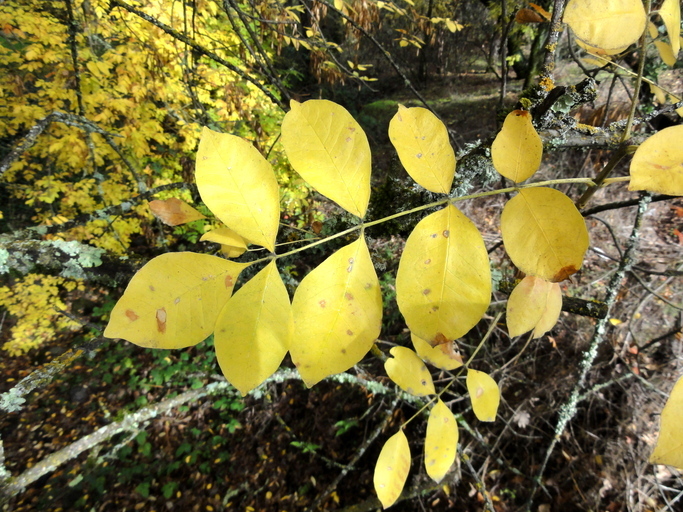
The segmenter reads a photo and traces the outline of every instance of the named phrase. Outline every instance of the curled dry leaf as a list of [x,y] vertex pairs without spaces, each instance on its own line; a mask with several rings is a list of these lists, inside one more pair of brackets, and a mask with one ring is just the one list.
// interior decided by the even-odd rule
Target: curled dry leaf
[[154,200],[149,202],[150,209],[154,215],[165,224],[169,226],[175,226],[198,220],[207,218],[194,208],[181,199],[175,198],[170,198],[165,200]]

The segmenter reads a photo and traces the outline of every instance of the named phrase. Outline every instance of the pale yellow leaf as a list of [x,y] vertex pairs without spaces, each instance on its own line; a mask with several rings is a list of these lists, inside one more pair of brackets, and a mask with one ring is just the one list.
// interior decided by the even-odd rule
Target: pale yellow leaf
[[626,47],[636,42],[645,30],[647,18],[642,0],[570,0],[565,9],[563,21],[570,26],[576,37],[589,45],[606,50],[611,50]]
[[423,360],[436,367],[445,370],[453,370],[463,365],[462,358],[452,339],[433,347],[426,341],[411,333],[411,339],[417,353]]
[[171,226],[175,226],[201,219],[207,218],[184,201],[177,198],[170,198],[165,200],[156,200],[148,202],[150,209],[155,216],[165,224]]
[[475,225],[454,206],[450,205],[445,208],[429,215],[420,221],[408,238],[400,261],[396,280],[397,302],[409,328],[415,335],[434,345],[461,337],[477,324],[487,309],[490,302],[491,286],[489,259],[482,237]]
[[195,178],[200,195],[207,206],[221,221],[244,238],[255,244],[261,245],[272,252],[274,250],[279,220],[279,190],[272,167],[251,143],[241,138],[232,135],[215,132],[204,127],[197,155]]
[[221,244],[222,251],[225,256],[229,258],[235,258],[243,254],[247,248],[247,243],[243,238],[230,228],[224,227],[212,230],[204,234],[200,239],[200,241],[208,241]]
[[598,48],[587,44],[582,41],[577,39],[576,42],[578,46],[582,48],[589,53],[596,56],[603,58],[604,60],[598,60],[600,66],[604,66],[605,63],[611,60],[610,56],[619,54],[626,50],[630,45],[613,49],[608,49]]
[[648,138],[639,146],[634,155],[630,167],[631,180],[629,186],[629,190],[646,190],[652,192],[679,196],[683,194],[683,124],[666,128]]
[[480,421],[491,422],[495,420],[500,400],[500,392],[497,384],[488,374],[480,371],[474,370],[470,368],[467,373],[466,382],[473,410],[476,416]]
[[666,93],[659,87],[653,84],[648,84],[650,88],[651,93],[655,96],[656,101],[661,105],[664,105],[666,102]]
[[293,328],[292,312],[288,294],[279,274],[275,262],[272,261],[233,295],[222,309],[216,322],[214,341],[218,363],[227,380],[244,395],[259,385],[276,371],[288,350]]
[[411,457],[408,440],[401,429],[384,444],[375,467],[373,482],[376,493],[384,509],[389,507],[394,504],[399,497],[406,482],[410,467]]
[[565,194],[553,189],[541,187],[523,189],[505,205],[501,217],[501,231],[506,250],[515,265],[524,272],[554,282],[563,281],[579,270],[589,243],[589,239],[584,219],[573,203]]
[[417,354],[408,348],[399,346],[391,348],[390,353],[393,357],[387,358],[384,364],[387,374],[393,382],[397,384],[403,390],[415,396],[424,396],[435,393],[433,382],[430,374],[423,361],[419,358]]
[[295,322],[295,331],[290,350],[292,359],[307,386],[312,386],[327,376],[342,372],[359,362],[372,346],[381,330],[382,302],[379,284],[365,240],[361,238],[337,251],[304,278],[295,293],[292,306]]
[[398,111],[392,119],[389,126],[389,137],[399,156],[401,163],[412,178],[419,184],[426,189],[436,193],[449,193],[455,173],[456,160],[454,151],[450,143],[446,127],[434,114],[425,108],[415,107],[409,108],[399,105]]
[[672,50],[671,45],[662,41],[653,41],[661,58],[664,63],[670,67],[674,67],[677,59]]
[[509,335],[513,337],[523,334],[534,329],[534,338],[540,337],[553,327],[559,318],[562,304],[562,297],[560,288],[557,283],[552,283],[541,278],[529,275],[524,278],[515,288],[508,299],[506,316]]
[[111,338],[121,338],[144,347],[170,349],[187,347],[199,343],[212,333],[219,313],[230,297],[238,275],[248,265],[229,261],[213,256],[187,252],[164,254],[153,259],[134,275],[121,298],[112,311],[104,336]]
[[437,483],[441,481],[452,466],[455,460],[459,435],[457,423],[454,416],[450,410],[439,398],[430,412],[427,424],[425,442],[425,467],[428,475]]
[[676,383],[665,405],[661,415],[661,421],[659,437],[654,450],[648,461],[653,464],[664,464],[676,467],[683,470],[683,376]]
[[494,167],[500,174],[516,183],[526,180],[536,172],[540,165],[543,152],[543,142],[533,126],[531,114],[527,111],[521,110],[515,110],[506,116],[502,129],[496,137],[491,147],[491,155]]
[[659,13],[663,21],[666,28],[675,62],[680,48],[681,18],[681,9],[680,0],[664,0],[660,8]]
[[361,127],[345,109],[338,104],[325,100],[310,100],[302,104],[292,100],[290,104],[291,110],[286,114],[282,124],[282,143],[291,165],[305,180],[322,194],[332,200],[351,213],[360,217],[365,216],[370,195],[371,154],[367,138]]

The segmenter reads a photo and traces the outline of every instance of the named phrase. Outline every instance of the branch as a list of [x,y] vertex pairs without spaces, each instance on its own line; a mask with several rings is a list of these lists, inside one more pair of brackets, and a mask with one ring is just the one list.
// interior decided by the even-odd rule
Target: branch
[[[598,320],[588,348],[584,353],[580,366],[579,377],[568,399],[561,408],[555,429],[555,434],[546,452],[545,457],[535,478],[527,503],[526,509],[530,510],[536,492],[541,482],[550,457],[566,428],[578,412],[578,405],[581,399],[581,392],[586,382],[588,374],[592,367],[598,353],[598,349],[603,342],[608,325],[608,315]],[[617,270],[612,276],[607,286],[605,302],[609,311],[616,301],[617,295],[621,288],[624,276],[631,268],[633,264],[633,253],[637,247],[642,221],[651,197],[645,193],[640,200],[632,231]]]
[[555,65],[555,58],[558,40],[564,29],[562,25],[562,18],[565,7],[565,0],[555,0],[553,10],[549,34],[545,46],[546,52],[544,60],[543,68],[539,77],[539,82],[542,84],[553,80]]
[[159,28],[174,38],[184,43],[189,46],[198,53],[205,56],[229,69],[243,79],[253,84],[260,90],[275,104],[285,111],[285,106],[283,102],[273,95],[260,81],[244,72],[240,69],[211,51],[205,48],[189,38],[153,17],[126,3],[121,0],[111,0],[111,5],[120,7],[134,14]]

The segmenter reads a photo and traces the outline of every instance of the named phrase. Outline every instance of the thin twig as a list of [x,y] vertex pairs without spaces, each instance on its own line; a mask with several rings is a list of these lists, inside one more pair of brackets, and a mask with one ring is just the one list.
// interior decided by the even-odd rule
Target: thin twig
[[[609,321],[609,314],[605,318],[598,320],[588,348],[585,352],[579,368],[579,377],[568,399],[561,408],[555,429],[555,434],[547,450],[543,461],[534,481],[525,509],[530,512],[536,492],[541,483],[543,475],[552,454],[567,426],[577,414],[582,390],[598,353],[598,349],[603,342]],[[608,308],[612,307],[616,301],[617,294],[621,288],[623,278],[633,264],[632,256],[638,243],[642,221],[650,201],[650,196],[646,194],[641,198],[632,230],[618,268],[608,283],[605,300]]]

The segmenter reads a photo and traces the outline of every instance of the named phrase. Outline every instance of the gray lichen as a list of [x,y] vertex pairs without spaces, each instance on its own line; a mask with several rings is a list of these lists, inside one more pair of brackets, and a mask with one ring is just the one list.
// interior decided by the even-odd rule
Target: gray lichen
[[16,387],[11,389],[7,392],[0,395],[0,409],[9,412],[15,412],[20,411],[25,401],[19,389],[18,390]]

